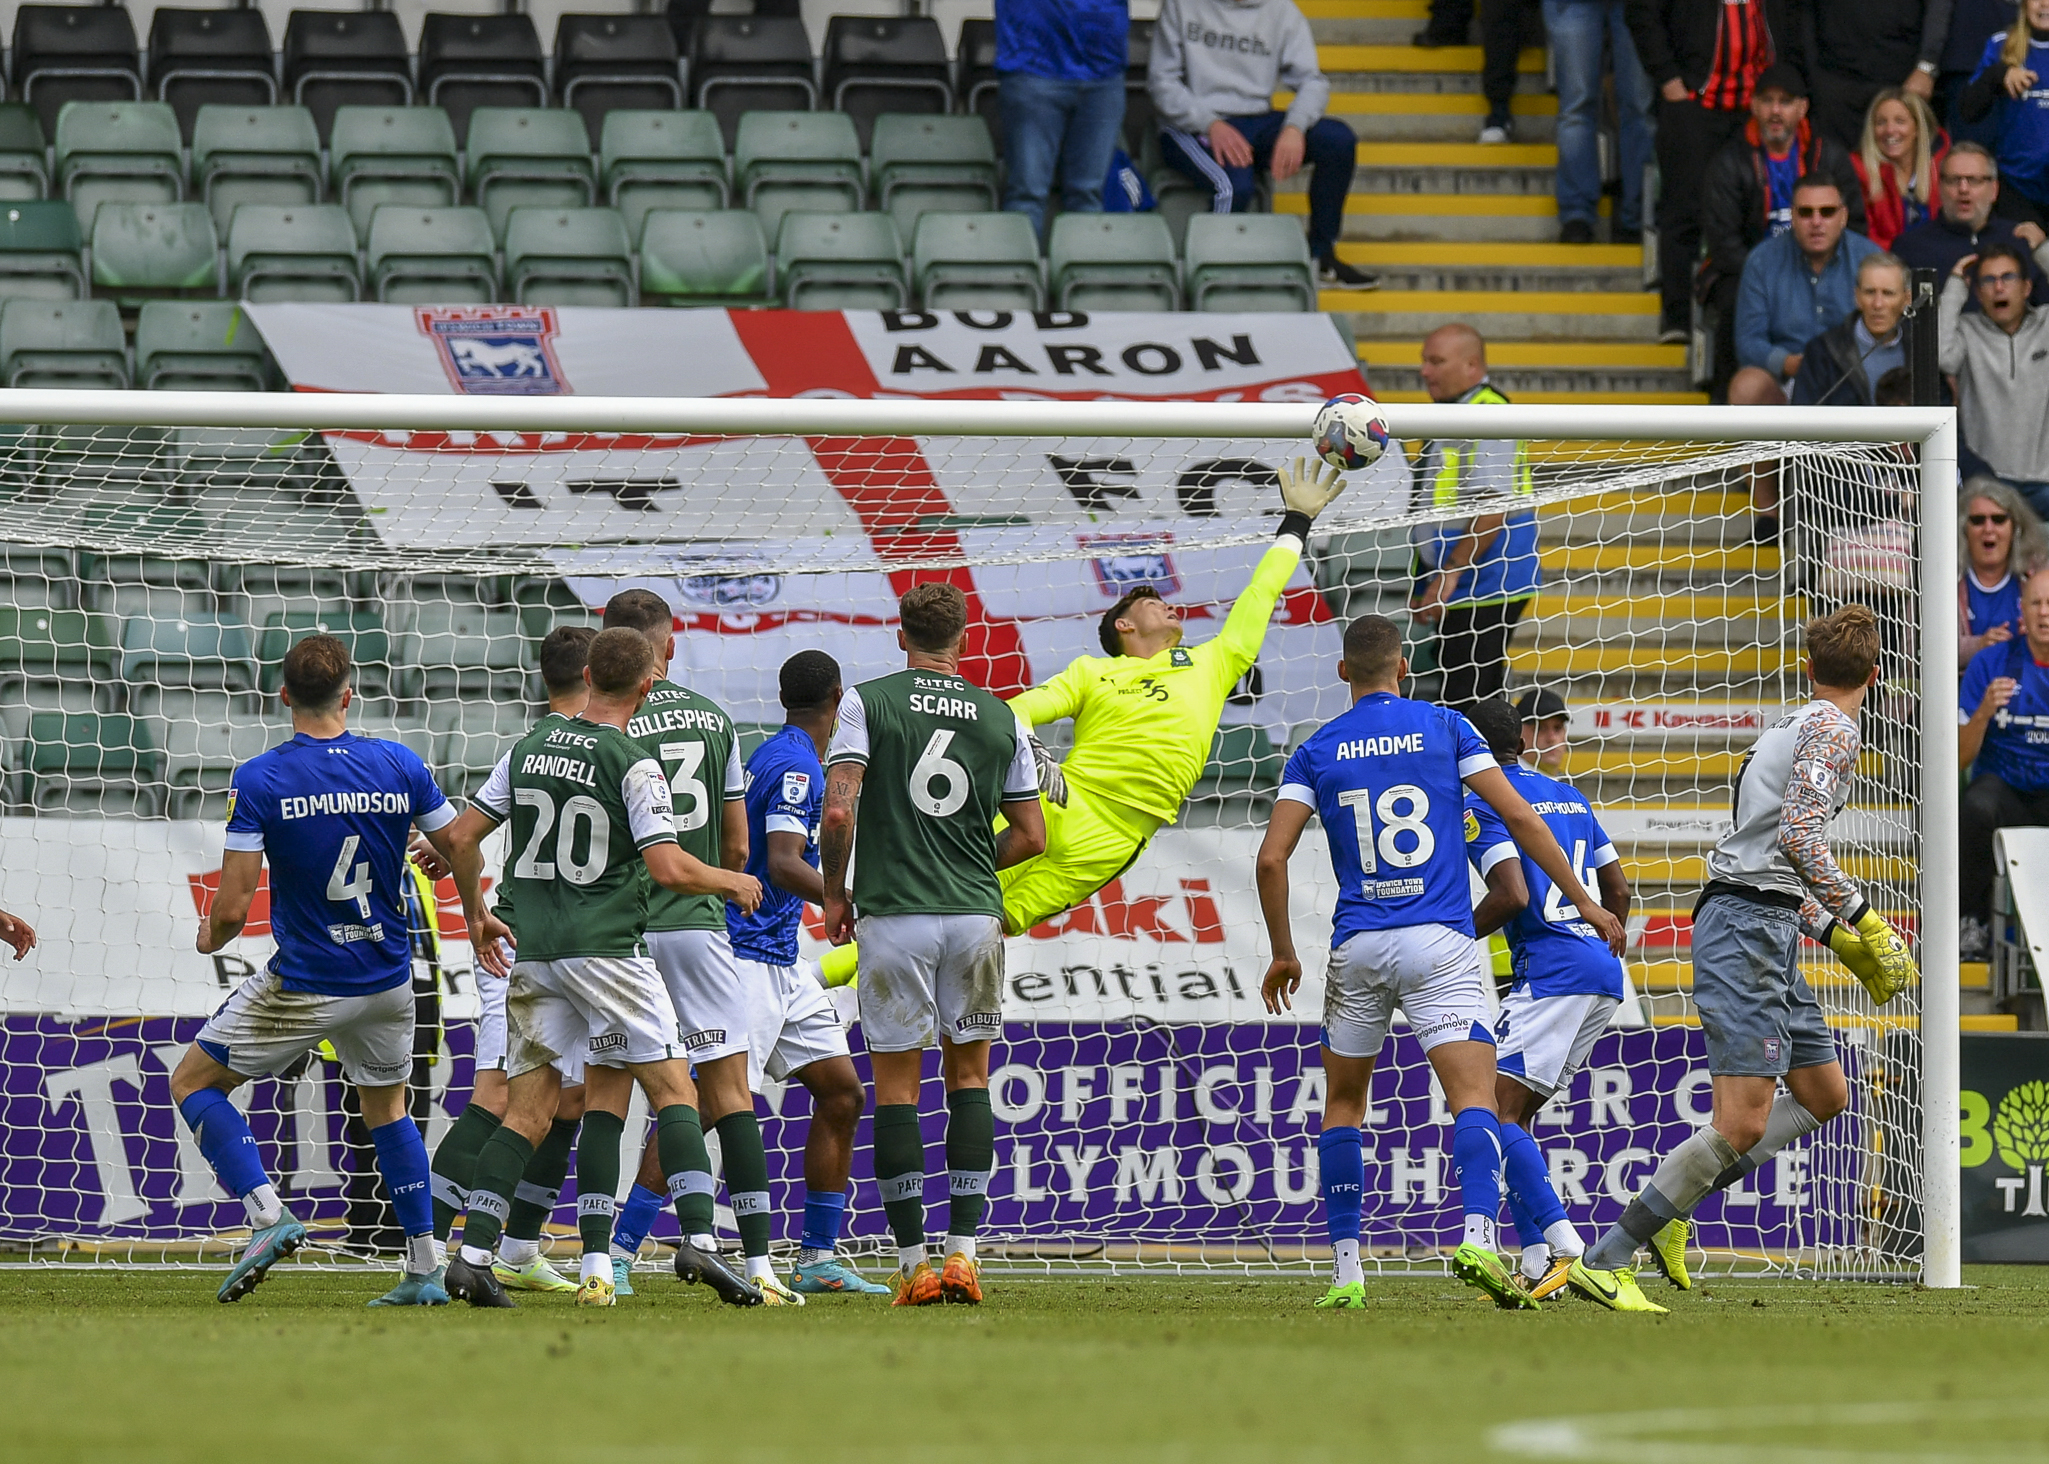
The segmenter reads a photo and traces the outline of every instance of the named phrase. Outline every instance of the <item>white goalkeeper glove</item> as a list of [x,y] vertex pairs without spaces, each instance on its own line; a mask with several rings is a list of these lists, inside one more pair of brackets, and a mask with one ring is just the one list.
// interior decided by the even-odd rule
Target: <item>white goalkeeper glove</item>
[[1301,514],[1312,522],[1343,490],[1344,482],[1339,469],[1320,462],[1298,458],[1291,465],[1284,463],[1276,472],[1286,510],[1291,514]]
[[1055,759],[1035,735],[1027,736],[1037,769],[1039,790],[1043,800],[1062,808],[1066,807],[1068,794],[1060,762]]

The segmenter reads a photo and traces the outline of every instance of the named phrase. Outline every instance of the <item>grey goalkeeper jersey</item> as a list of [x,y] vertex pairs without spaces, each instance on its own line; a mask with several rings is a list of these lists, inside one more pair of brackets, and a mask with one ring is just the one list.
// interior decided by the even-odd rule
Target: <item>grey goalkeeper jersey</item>
[[1862,741],[1854,721],[1833,703],[1818,699],[1779,720],[1761,736],[1745,758],[1737,776],[1731,829],[1707,856],[1710,882],[1735,885],[1800,901],[1811,928],[1825,914],[1843,918],[1864,903],[1856,887],[1836,863],[1827,844],[1827,825],[1847,803]]

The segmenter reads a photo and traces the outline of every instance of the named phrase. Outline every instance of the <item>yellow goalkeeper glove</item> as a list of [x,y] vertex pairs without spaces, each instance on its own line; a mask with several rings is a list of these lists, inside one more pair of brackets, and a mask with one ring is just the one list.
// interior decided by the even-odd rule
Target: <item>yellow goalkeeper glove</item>
[[1276,472],[1286,510],[1291,514],[1298,513],[1312,521],[1337,497],[1344,487],[1342,475],[1336,467],[1299,458],[1291,465],[1284,463]]
[[1843,962],[1874,997],[1879,1000],[1877,983],[1881,981],[1881,969],[1876,959],[1853,928],[1830,916],[1826,929],[1826,943],[1834,954]]
[[[1840,922],[1833,922],[1828,933],[1830,946],[1858,978],[1877,1005],[1884,1005],[1908,986],[1919,982],[1919,968],[1902,937],[1879,913],[1867,905],[1855,919],[1855,936]],[[1854,957],[1845,947],[1852,941],[1862,952],[1862,958]]]

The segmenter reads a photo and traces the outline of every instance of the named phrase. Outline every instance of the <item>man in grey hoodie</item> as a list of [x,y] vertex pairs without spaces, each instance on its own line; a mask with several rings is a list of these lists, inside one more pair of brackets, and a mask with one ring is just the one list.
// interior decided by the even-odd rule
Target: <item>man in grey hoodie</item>
[[[2029,262],[2015,242],[1989,241],[1956,264],[1939,300],[1940,367],[1955,383],[1963,442],[1991,471],[2023,494],[2038,513],[2049,513],[2049,311],[2029,308]],[[1974,287],[1981,313],[1964,315],[1967,292]],[[2033,251],[2036,264],[2049,269],[2049,242]]]
[[[1292,0],[1163,0],[1153,38],[1148,71],[1148,89],[1163,127],[1162,152],[1169,165],[1212,191],[1215,213],[1247,212],[1253,200],[1255,170],[1267,169],[1277,183],[1287,180],[1306,163],[1311,167],[1309,241],[1322,286],[1373,289],[1378,280],[1339,260],[1335,251],[1354,167],[1356,138],[1348,126],[1323,115],[1331,95],[1308,23]],[[1277,88],[1295,93],[1286,112],[1271,107]]]

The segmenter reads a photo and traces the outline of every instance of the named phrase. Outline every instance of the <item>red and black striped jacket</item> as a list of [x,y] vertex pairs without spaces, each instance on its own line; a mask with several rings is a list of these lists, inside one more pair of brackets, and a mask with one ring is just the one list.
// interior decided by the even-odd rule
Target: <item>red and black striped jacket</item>
[[1757,74],[1774,60],[1800,62],[1795,32],[1783,0],[1626,0],[1625,15],[1639,56],[1655,87],[1678,78],[1702,105],[1726,111],[1747,108]]

